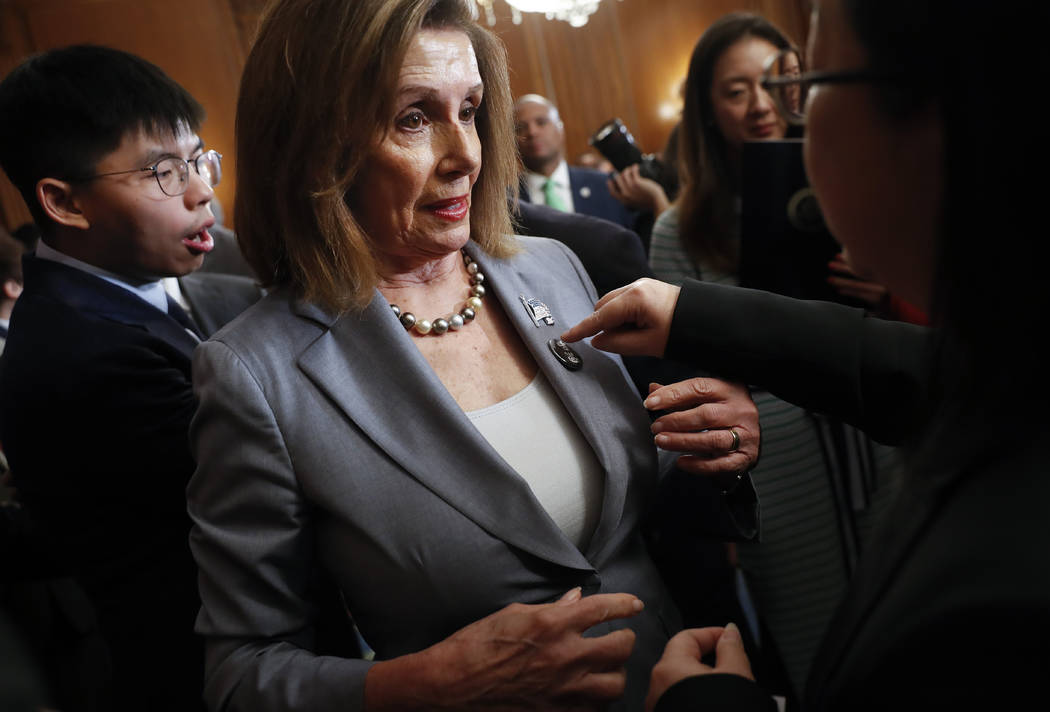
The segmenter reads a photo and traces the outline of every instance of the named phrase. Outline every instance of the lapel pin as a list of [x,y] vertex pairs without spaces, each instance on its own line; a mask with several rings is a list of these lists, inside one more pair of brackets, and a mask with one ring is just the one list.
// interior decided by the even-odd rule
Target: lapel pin
[[559,339],[552,339],[548,341],[548,347],[560,363],[567,369],[571,371],[581,370],[583,363],[582,359],[577,352],[568,345]]
[[537,327],[542,319],[547,325],[554,325],[555,321],[549,308],[541,301],[535,298],[528,298],[524,295],[520,293],[519,298],[526,310],[534,321]]
[[591,189],[587,186],[582,186],[579,192],[580,196],[585,199],[591,197]]

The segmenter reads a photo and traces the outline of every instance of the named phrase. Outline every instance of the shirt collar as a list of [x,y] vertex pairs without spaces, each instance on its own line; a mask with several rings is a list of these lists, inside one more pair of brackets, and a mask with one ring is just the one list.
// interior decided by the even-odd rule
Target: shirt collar
[[[525,178],[528,191],[532,195],[538,194],[542,195],[544,186],[549,177],[533,171],[526,171]],[[567,163],[563,158],[549,178],[558,186],[567,190],[570,185],[568,167]]]
[[161,280],[140,285],[134,285],[126,281],[123,277],[70,256],[57,250],[40,240],[37,244],[35,252],[37,258],[60,263],[96,276],[129,291],[139,298],[144,300],[161,311],[167,314],[167,293]]

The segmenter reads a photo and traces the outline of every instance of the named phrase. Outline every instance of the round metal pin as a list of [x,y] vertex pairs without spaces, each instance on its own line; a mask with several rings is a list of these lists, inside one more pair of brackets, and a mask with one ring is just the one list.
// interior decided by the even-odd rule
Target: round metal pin
[[581,369],[583,365],[582,359],[578,353],[560,339],[552,339],[548,341],[548,347],[562,365],[569,370],[574,371]]

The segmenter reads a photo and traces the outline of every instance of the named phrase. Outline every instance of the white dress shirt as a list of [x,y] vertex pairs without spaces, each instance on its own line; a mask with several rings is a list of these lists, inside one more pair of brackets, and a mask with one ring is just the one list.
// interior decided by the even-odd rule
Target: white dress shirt
[[[575,212],[574,204],[567,162],[562,160],[549,178],[554,182],[556,192],[563,202],[567,212]],[[544,187],[549,177],[528,170],[525,175],[526,184],[531,202],[539,204],[546,204]]]

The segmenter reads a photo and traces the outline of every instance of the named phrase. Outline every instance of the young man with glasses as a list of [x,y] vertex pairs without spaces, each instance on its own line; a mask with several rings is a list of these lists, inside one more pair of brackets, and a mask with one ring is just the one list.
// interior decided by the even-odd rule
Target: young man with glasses
[[[63,657],[42,660],[56,698],[53,705],[65,709],[201,710],[202,647],[192,631],[197,611],[196,571],[187,544],[189,524],[183,490],[195,467],[188,448],[188,428],[196,405],[191,386],[190,357],[197,343],[262,295],[252,280],[228,275],[193,275],[212,248],[212,189],[221,179],[221,155],[205,148],[197,133],[204,113],[198,103],[159,68],[133,55],[103,47],[73,46],[30,57],[0,82],[0,164],[24,197],[42,234],[35,252],[24,260],[24,290],[14,310],[6,349],[0,364],[0,437],[10,463],[18,496],[50,560],[36,563],[51,577],[71,577],[85,592],[107,651],[94,656],[90,681],[76,680],[72,694],[66,684],[79,673],[70,645],[56,646]],[[29,630],[26,636],[47,656],[43,643]]]

